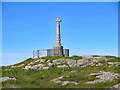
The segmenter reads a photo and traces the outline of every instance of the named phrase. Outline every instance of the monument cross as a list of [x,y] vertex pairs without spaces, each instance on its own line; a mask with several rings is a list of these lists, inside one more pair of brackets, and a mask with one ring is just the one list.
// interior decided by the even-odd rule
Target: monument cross
[[60,22],[63,21],[59,18],[57,18],[56,21],[57,25],[56,23],[56,42],[53,48],[53,55],[56,56],[63,56],[63,46],[61,45],[60,32]]
[[55,46],[61,46],[61,45],[60,32],[60,22],[63,21],[59,18],[57,18],[56,21],[57,25],[56,26],[56,42]]

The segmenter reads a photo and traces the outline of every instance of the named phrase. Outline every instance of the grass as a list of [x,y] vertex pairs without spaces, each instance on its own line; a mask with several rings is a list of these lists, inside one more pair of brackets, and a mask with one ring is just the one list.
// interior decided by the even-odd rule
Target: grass
[[82,56],[73,56],[69,57],[57,56],[45,56],[47,57],[42,57],[42,59],[50,60],[61,59],[59,58],[70,59],[77,60],[82,59]]
[[[20,67],[17,67],[6,71],[5,69],[8,69],[12,66],[4,66],[2,67],[3,71],[2,72],[2,76],[16,77],[14,78],[18,79],[16,81],[12,81],[8,80],[8,81],[1,83],[3,84],[3,88],[87,88],[98,88],[111,87],[116,84],[120,83],[119,81],[120,79],[115,79],[111,82],[107,82],[94,84],[85,84],[85,82],[95,80],[95,76],[87,76],[91,73],[96,73],[100,71],[107,71],[116,73],[120,73],[120,67],[116,66],[108,67],[107,62],[105,61],[99,61],[104,65],[99,67],[93,66],[87,66],[82,68],[78,67],[72,68],[66,68],[62,69],[58,68],[55,66],[51,68],[48,70],[25,70]],[[57,84],[49,82],[51,80],[58,77],[63,76],[61,75],[66,75],[71,77],[65,77],[61,80],[64,81],[64,80],[75,81],[79,83],[79,84],[75,86],[76,85],[71,84],[64,86],[59,85],[61,84]],[[42,59],[51,60],[62,58],[64,57],[57,57],[57,56],[55,57],[42,57]],[[27,64],[34,60],[35,59],[30,58],[25,61],[17,64],[15,65],[19,65],[24,63]],[[75,56],[71,57],[65,57],[66,58],[73,59],[73,58],[77,60],[80,59],[80,56]],[[109,61],[115,61],[116,63],[116,60],[120,59],[115,57],[115,58]],[[76,73],[70,73],[70,71],[76,71]]]

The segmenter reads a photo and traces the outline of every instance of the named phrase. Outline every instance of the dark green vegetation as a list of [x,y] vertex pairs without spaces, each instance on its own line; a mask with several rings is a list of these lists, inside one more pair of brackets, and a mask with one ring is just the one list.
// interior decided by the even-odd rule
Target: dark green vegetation
[[82,56],[73,56],[69,57],[57,56],[52,57],[54,56],[48,56],[46,57],[42,57],[42,59],[51,60],[60,59],[58,58],[70,59],[77,60],[82,59]]
[[[108,66],[107,61],[104,60],[99,62],[103,64],[103,66],[95,67],[97,66],[90,66],[90,65],[85,67],[73,68],[66,68],[62,69],[58,68],[55,66],[54,67],[47,70],[26,70],[22,69],[23,67],[10,68],[12,67],[10,66],[6,66],[2,67],[2,76],[4,76],[13,77],[17,79],[16,81],[9,80],[2,83],[3,84],[3,88],[98,88],[111,87],[116,84],[120,83],[120,79],[115,79],[111,82],[107,82],[94,84],[85,84],[85,82],[95,80],[95,76],[87,76],[91,73],[96,73],[100,71],[108,71],[116,73],[120,73],[120,67],[114,65],[110,67]],[[66,77],[62,79],[63,81],[66,80],[71,81],[75,81],[79,83],[78,85],[69,84],[64,86],[62,86],[59,84],[54,83],[49,81],[55,78],[62,76],[62,75],[66,75],[71,77]],[[44,59],[49,60],[47,59],[52,60],[60,58],[66,58],[73,59],[77,60],[83,58],[80,56],[74,56],[72,57],[41,57]],[[17,66],[21,64],[25,64],[25,65],[36,59],[29,58],[23,62],[17,64],[14,66]],[[111,60],[108,61],[110,62],[120,62],[120,58],[108,56],[105,57],[110,58],[114,58]],[[70,73],[70,71],[78,71],[75,73]]]

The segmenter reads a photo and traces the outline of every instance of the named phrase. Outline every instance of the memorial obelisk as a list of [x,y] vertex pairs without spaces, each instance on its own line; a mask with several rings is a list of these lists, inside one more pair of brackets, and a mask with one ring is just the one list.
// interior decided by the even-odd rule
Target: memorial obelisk
[[60,32],[60,22],[63,21],[59,18],[57,18],[56,21],[56,42],[54,46],[53,47],[53,55],[56,56],[64,56],[63,53],[63,46],[61,45]]

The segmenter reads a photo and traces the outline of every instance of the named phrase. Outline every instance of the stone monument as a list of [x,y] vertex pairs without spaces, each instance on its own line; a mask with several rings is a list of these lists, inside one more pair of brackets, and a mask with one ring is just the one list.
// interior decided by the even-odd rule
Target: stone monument
[[41,51],[47,51],[47,56],[69,56],[69,49],[63,49],[63,47],[61,43],[60,32],[60,22],[63,21],[59,18],[57,18],[56,21],[56,42],[54,46],[53,45],[53,49],[37,50],[34,50],[33,53],[33,58],[39,58],[41,55]]
[[53,55],[56,56],[64,56],[63,53],[63,46],[61,45],[60,32],[60,22],[63,21],[59,18],[57,18],[56,21],[56,42],[54,46],[53,47]]

